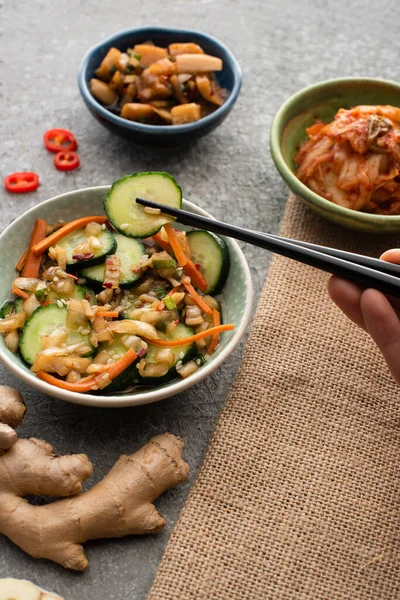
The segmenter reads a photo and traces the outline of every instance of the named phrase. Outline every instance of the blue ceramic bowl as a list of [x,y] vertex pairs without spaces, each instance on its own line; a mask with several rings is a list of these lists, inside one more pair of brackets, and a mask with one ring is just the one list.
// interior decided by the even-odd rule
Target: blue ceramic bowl
[[[157,146],[169,146],[185,144],[205,135],[217,127],[227,116],[231,110],[239,94],[242,80],[242,76],[240,67],[234,56],[226,46],[212,37],[194,30],[156,27],[145,27],[120,32],[112,36],[90,49],[81,63],[78,76],[79,89],[88,108],[92,114],[104,127],[117,134],[138,143]],[[121,51],[150,39],[157,45],[165,47],[174,42],[193,42],[199,44],[206,53],[221,58],[223,62],[223,71],[216,73],[216,78],[220,86],[228,90],[228,95],[223,105],[209,115],[196,122],[182,125],[170,126],[158,126],[139,123],[123,119],[108,110],[95,99],[89,90],[89,82],[98,67],[110,48],[114,46]]]

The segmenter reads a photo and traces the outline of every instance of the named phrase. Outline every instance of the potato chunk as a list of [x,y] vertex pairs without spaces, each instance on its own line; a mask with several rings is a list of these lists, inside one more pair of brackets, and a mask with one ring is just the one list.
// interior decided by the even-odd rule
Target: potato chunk
[[174,43],[169,45],[169,53],[171,57],[175,57],[181,54],[204,54],[203,49],[198,45],[194,43]]
[[116,48],[112,47],[108,52],[102,62],[100,66],[95,73],[97,77],[105,81],[110,81],[114,71],[117,67],[117,63],[122,53]]
[[113,90],[118,92],[121,87],[125,83],[124,76],[120,71],[116,70],[109,84],[109,87]]
[[134,53],[140,55],[140,63],[145,67],[147,67],[161,59],[167,58],[168,54],[167,49],[156,46],[152,46],[143,44],[139,44],[134,46]]
[[150,65],[149,70],[152,73],[156,75],[163,75],[168,76],[175,73],[176,69],[176,64],[167,58],[164,58]]
[[151,105],[138,103],[128,103],[123,106],[121,113],[121,117],[134,121],[141,121],[152,117],[154,113],[153,107]]
[[104,82],[94,78],[90,80],[90,90],[94,97],[102,103],[106,105],[111,105],[116,101],[117,97],[117,93],[113,90]]
[[176,106],[171,109],[172,123],[173,125],[177,125],[189,123],[199,120],[201,117],[200,108],[200,104],[192,103],[185,104]]
[[217,106],[221,106],[223,104],[223,100],[219,93],[217,86],[210,81],[206,75],[196,75],[196,85],[200,94],[201,94],[206,101],[216,104]]
[[176,57],[177,73],[201,73],[215,71],[221,71],[223,67],[222,61],[220,58],[204,54],[181,54]]

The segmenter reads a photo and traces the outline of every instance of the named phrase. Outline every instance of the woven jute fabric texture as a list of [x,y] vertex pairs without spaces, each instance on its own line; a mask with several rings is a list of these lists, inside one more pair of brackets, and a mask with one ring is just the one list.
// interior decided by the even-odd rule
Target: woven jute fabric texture
[[[180,599],[251,600],[266,599],[371,600],[400,598],[400,388],[392,380],[380,355],[366,334],[348,321],[330,301],[326,291],[327,274],[284,258],[275,257],[260,299],[240,370],[231,395],[220,416],[201,469],[160,563],[148,600]],[[399,238],[358,234],[324,222],[303,207],[297,199],[289,198],[282,229],[284,235],[378,256],[381,250],[399,244]]]

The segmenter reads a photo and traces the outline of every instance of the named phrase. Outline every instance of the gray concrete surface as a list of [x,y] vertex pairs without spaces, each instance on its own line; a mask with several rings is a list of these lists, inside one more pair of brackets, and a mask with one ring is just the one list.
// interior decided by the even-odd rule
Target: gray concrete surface
[[[56,194],[82,187],[105,184],[136,170],[168,170],[181,182],[185,196],[219,217],[228,217],[232,223],[266,231],[277,231],[288,191],[273,166],[268,147],[269,129],[273,115],[283,101],[295,91],[318,80],[340,76],[379,76],[399,80],[399,32],[400,6],[397,0],[366,1],[280,0],[152,0],[145,2],[74,0],[63,2],[47,0],[0,0],[0,78],[2,106],[0,137],[0,176],[19,170],[33,170],[40,174],[42,185],[36,193],[15,197],[1,191],[0,226],[4,227],[27,208]],[[85,545],[90,565],[84,574],[66,571],[52,563],[31,559],[6,539],[0,536],[0,576],[25,577],[72,600],[145,599],[164,548],[201,463],[215,420],[229,392],[242,355],[240,347],[218,372],[188,392],[157,404],[135,409],[105,410],[77,407],[43,395],[24,386],[0,365],[1,382],[19,387],[27,400],[28,414],[20,435],[41,437],[55,445],[59,453],[86,452],[96,467],[90,485],[102,477],[122,452],[131,453],[153,435],[168,430],[182,437],[186,443],[185,456],[192,470],[188,483],[160,498],[156,505],[167,519],[167,527],[158,536],[94,542]],[[229,45],[242,65],[244,80],[241,96],[231,116],[218,130],[185,150],[141,149],[111,135],[90,117],[77,90],[76,75],[80,60],[90,46],[121,29],[149,24],[191,27],[211,33]],[[42,133],[51,126],[72,128],[80,142],[81,170],[67,174],[56,172],[52,165],[52,157],[42,147]],[[267,270],[270,255],[246,247],[257,293]]]

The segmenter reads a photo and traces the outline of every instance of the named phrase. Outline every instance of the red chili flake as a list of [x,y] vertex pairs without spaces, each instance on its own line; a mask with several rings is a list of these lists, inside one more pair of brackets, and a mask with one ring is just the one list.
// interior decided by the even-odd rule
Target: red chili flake
[[75,260],[81,261],[90,259],[94,257],[94,254],[92,253],[77,253],[79,254],[75,254],[71,257]]
[[111,289],[113,284],[111,283],[113,282],[104,282],[103,284],[103,288],[104,287],[108,289]]
[[146,350],[145,348],[141,348],[137,353],[137,355],[140,359],[142,357],[146,354]]
[[92,297],[88,294],[85,294],[85,298],[89,301],[91,298]]
[[67,272],[68,277],[72,278],[74,280],[78,280],[78,277],[72,274],[68,273]]
[[195,266],[199,271],[201,267],[202,266],[198,263],[196,263]]
[[179,323],[179,320],[175,320],[174,323],[176,325],[180,324]]

